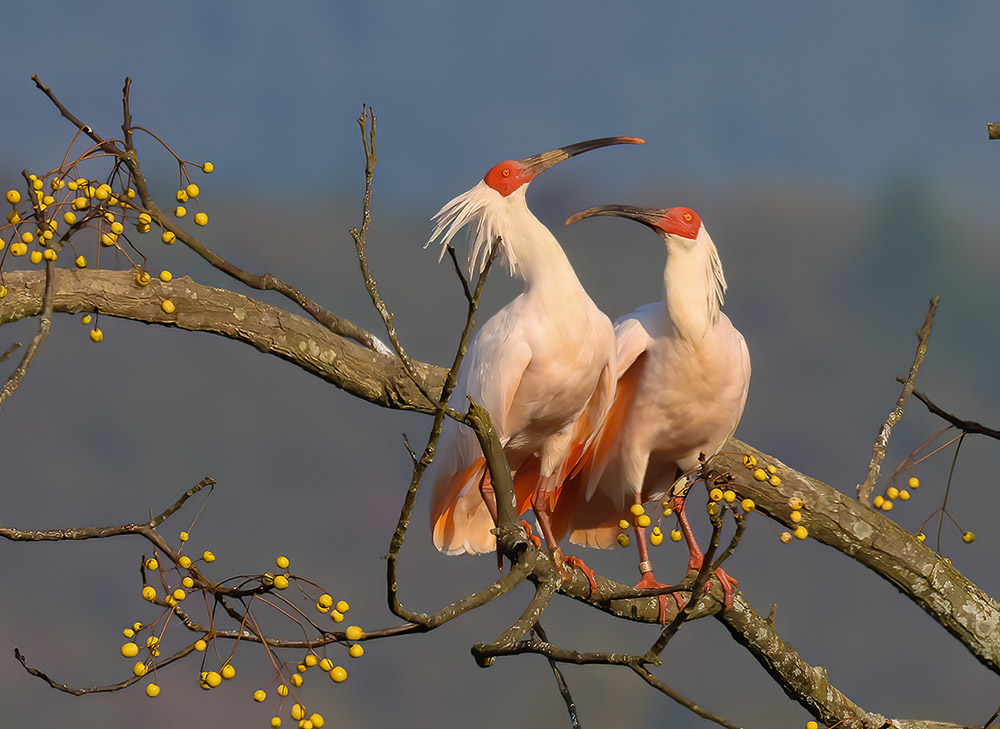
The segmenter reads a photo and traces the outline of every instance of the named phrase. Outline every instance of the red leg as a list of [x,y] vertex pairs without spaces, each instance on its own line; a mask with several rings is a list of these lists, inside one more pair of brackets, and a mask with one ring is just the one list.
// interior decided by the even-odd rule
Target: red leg
[[[634,586],[641,589],[670,587],[666,584],[658,582],[653,575],[652,567],[649,557],[644,527],[639,526],[637,518],[633,516],[633,521],[640,561],[639,568],[642,577],[639,583]],[[659,614],[658,619],[661,624],[665,624],[666,620],[668,601],[668,595],[659,595]],[[678,594],[674,592],[674,599],[679,609],[684,603]],[[641,505],[641,495],[636,494],[635,503]]]
[[522,520],[521,523],[522,527],[525,529],[528,539],[533,543],[536,548],[541,549],[541,539],[533,534],[533,529],[531,525],[526,520]]
[[[688,571],[700,571],[704,563],[704,555],[695,539],[685,512],[685,496],[676,496],[673,500],[678,522],[686,541],[689,551],[689,560]],[[724,605],[727,609],[733,606],[733,592],[737,585],[737,581],[726,573],[721,568],[716,570],[715,574],[723,588],[724,596]]]

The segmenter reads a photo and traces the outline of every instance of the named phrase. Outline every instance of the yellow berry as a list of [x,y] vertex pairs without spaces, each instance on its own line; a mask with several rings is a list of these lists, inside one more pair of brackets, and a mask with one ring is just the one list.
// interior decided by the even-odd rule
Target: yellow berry
[[90,331],[90,338],[93,342],[98,343],[103,340],[103,334],[102,330],[98,328],[95,328]]
[[333,604],[333,598],[328,594],[323,593],[318,599],[317,602],[320,606],[327,608],[331,607]]
[[174,313],[176,307],[173,302],[169,300],[164,300],[161,304],[161,308],[165,313],[170,314]]
[[253,697],[254,701],[259,703],[266,700],[266,693],[263,689],[259,689],[254,692]]
[[174,213],[176,217],[181,218],[185,216],[187,212],[183,206],[176,206]]
[[75,260],[75,264],[77,267],[82,269],[86,267],[87,263],[86,259],[83,255],[79,255]]
[[160,691],[160,687],[155,683],[151,683],[146,686],[145,691],[146,695],[151,698],[154,698],[159,695]]
[[663,539],[663,534],[654,532],[650,536],[650,543],[654,546],[658,546],[662,543]]
[[100,185],[95,191],[94,197],[100,200],[105,200],[109,198],[111,194],[110,189],[105,185]]
[[178,558],[178,563],[181,567],[186,569],[190,567],[192,563],[191,559],[185,555]]
[[886,491],[886,496],[890,499],[894,499],[898,497],[899,493],[898,489],[895,487],[889,487]]
[[926,537],[922,532],[918,532],[916,536],[916,537],[920,542],[924,542],[926,538]]
[[126,197],[129,199],[134,199],[136,195],[136,191],[132,188],[128,188],[126,192]]
[[156,595],[156,591],[154,587],[148,585],[143,588],[142,593],[143,598],[151,602],[155,599]]
[[754,455],[744,455],[743,460],[744,467],[748,468],[754,468],[757,464],[757,460]]
[[20,216],[16,210],[12,210],[7,214],[6,218],[8,222],[13,224],[20,223],[22,220]]
[[275,561],[277,566],[281,569],[288,569],[290,563],[286,556],[279,556]]
[[100,237],[100,241],[103,246],[108,247],[115,245],[116,241],[116,236],[112,233],[103,233]]
[[137,662],[133,667],[133,673],[135,676],[142,677],[148,672],[148,668],[145,663],[141,662]]
[[124,628],[123,633],[124,637],[130,638],[134,637],[135,633],[134,629],[128,628]]
[[205,550],[207,551],[203,552],[202,559],[207,563],[213,562],[216,558],[213,552]]
[[713,516],[719,513],[721,509],[720,505],[714,501],[710,501],[707,505],[706,509],[707,513]]
[[84,197],[78,197],[71,204],[74,209],[80,211],[86,210],[89,206],[89,200]]
[[726,502],[730,503],[734,502],[736,498],[736,493],[733,491],[728,489],[723,492],[723,497]]
[[975,539],[975,535],[972,531],[967,531],[962,535],[962,540],[966,543],[972,543]]
[[881,508],[885,500],[881,495],[875,497],[873,501],[873,505],[877,508]]
[[777,475],[772,475],[768,480],[769,484],[776,487],[781,484],[781,480]]
[[344,668],[339,666],[335,666],[330,672],[330,676],[333,681],[337,683],[343,682],[347,677],[347,673]]
[[624,530],[629,528],[629,526],[630,526],[628,521],[624,519],[623,519],[619,521],[619,525],[620,529]]
[[333,668],[333,664],[331,660],[327,658],[323,658],[319,663],[319,667],[325,672],[329,672]]
[[172,593],[172,597],[179,602],[185,599],[187,593],[182,589],[178,588]]
[[663,511],[663,515],[664,517],[668,517],[672,515],[673,511],[672,507],[668,506],[664,506]]
[[904,501],[909,500],[910,496],[910,492],[906,489],[899,489],[899,498]]
[[797,497],[791,497],[787,502],[790,509],[795,510],[801,510],[804,506],[804,502],[801,498]]
[[214,170],[214,166],[212,162],[207,161],[202,165],[202,169],[204,173],[209,174]]
[[33,234],[30,232],[24,232],[20,237],[21,242],[26,244],[32,242],[34,238]]
[[221,682],[221,677],[218,673],[213,671],[214,672],[201,672],[199,679],[199,686],[204,690],[209,690],[218,686]]
[[363,656],[364,652],[364,647],[360,644],[352,644],[349,649],[349,656],[356,658]]
[[330,614],[332,619],[336,622],[341,622],[344,620],[344,616],[339,610],[333,609]]
[[636,520],[637,525],[642,528],[650,526],[651,521],[649,515],[643,514],[638,516]]
[[138,646],[133,642],[128,642],[123,644],[121,648],[121,653],[123,657],[129,658],[134,657],[138,654],[139,650]]
[[802,518],[801,512],[797,511],[793,511],[790,515],[790,519],[793,523],[797,523],[801,522]]
[[765,481],[768,477],[767,472],[763,469],[759,468],[752,473],[754,479],[758,481]]
[[284,684],[280,684],[277,689],[277,693],[281,696],[287,696],[289,693],[289,688]]
[[274,729],[278,729],[281,725],[281,717],[276,716],[271,719],[270,726]]
[[618,544],[622,547],[628,547],[630,543],[630,540],[627,534],[622,533],[618,535],[617,540]]
[[818,723],[815,721],[810,721],[806,723],[806,729],[818,729]]
[[236,671],[234,667],[230,663],[223,666],[221,673],[223,679],[229,680],[235,677]]
[[796,538],[802,540],[808,537],[808,529],[804,526],[800,525],[794,530],[793,534]]
[[303,662],[301,662],[297,665],[296,670],[300,673],[304,673],[308,670],[308,666]]
[[747,512],[755,510],[755,503],[752,499],[746,498],[741,503],[742,508]]
[[194,218],[195,223],[200,226],[205,226],[208,222],[208,217],[206,213],[202,212],[197,212]]
[[325,720],[319,713],[314,713],[309,717],[309,721],[311,722],[314,729],[321,729],[325,724]]
[[342,600],[337,602],[336,606],[336,610],[342,613],[348,612],[350,608],[349,604],[345,601]]
[[292,707],[290,712],[291,718],[297,721],[302,720],[305,716],[305,709],[300,703],[295,703]]
[[773,464],[767,466],[767,469],[769,473],[774,474],[776,473],[777,469]]
[[152,220],[151,216],[147,213],[143,212],[138,215],[138,222],[143,225],[149,225]]
[[123,225],[120,222],[116,221],[111,224],[111,231],[117,235],[121,235],[124,231]]
[[911,477],[908,481],[908,485],[910,489],[917,489],[920,485],[920,480],[916,477]]
[[167,270],[163,270],[159,275],[160,280],[166,283],[172,281],[172,276],[171,272]]
[[317,665],[319,661],[317,657],[312,654],[308,654],[305,658],[303,662],[307,667],[313,667]]
[[290,682],[297,688],[302,686],[304,681],[303,677],[300,673],[296,673],[291,675]]
[[894,507],[894,503],[889,500],[884,500],[880,508],[885,511],[891,511]]
[[644,514],[644,507],[639,504],[633,504],[630,508],[630,512],[635,516],[639,516]]
[[36,250],[31,252],[30,259],[31,263],[36,264],[40,263],[43,257],[42,251]]
[[789,532],[785,531],[779,535],[780,540],[785,544],[791,543],[792,536]]
[[73,225],[78,221],[76,216],[73,212],[69,211],[63,215],[63,219],[66,224]]
[[718,488],[714,488],[710,490],[709,496],[712,501],[717,502],[722,500],[724,495],[722,490]]
[[155,648],[159,643],[159,637],[150,635],[147,639],[146,644],[146,648]]
[[289,582],[287,577],[283,575],[277,575],[274,579],[274,585],[276,589],[283,590],[289,586]]
[[12,189],[6,193],[6,198],[9,203],[13,205],[18,203],[21,199],[20,193],[16,190]]
[[191,589],[194,585],[194,580],[189,576],[187,576],[182,579],[182,583],[185,588]]
[[683,538],[683,534],[680,529],[675,529],[671,531],[670,537],[672,541],[677,542]]
[[164,231],[161,237],[162,242],[169,245],[174,243],[176,239],[176,235],[171,231],[167,230],[168,231]]
[[0,285],[0,299],[4,299],[7,295],[7,290],[6,286],[2,285]]
[[136,284],[141,287],[145,287],[150,283],[151,277],[149,273],[145,271],[141,271],[136,274],[135,279]]
[[158,569],[159,565],[158,560],[152,556],[145,561],[145,567],[149,570],[153,571]]
[[198,197],[200,191],[197,185],[191,182],[185,189],[187,196],[192,199]]
[[176,202],[181,203],[187,202],[188,196],[185,190],[181,189],[176,192]]
[[190,536],[188,532],[184,531],[182,531],[179,535],[179,539],[183,542],[188,541],[189,537]]

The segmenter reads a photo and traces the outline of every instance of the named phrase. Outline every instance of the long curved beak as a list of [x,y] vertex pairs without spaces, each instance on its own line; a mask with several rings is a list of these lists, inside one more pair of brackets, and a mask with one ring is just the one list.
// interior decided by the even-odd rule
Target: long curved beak
[[640,145],[646,142],[640,138],[622,136],[601,138],[586,141],[559,148],[520,160],[520,164],[524,166],[525,171],[533,177],[560,162],[582,153],[602,147],[621,144],[633,144]]
[[623,217],[635,220],[652,228],[659,228],[658,223],[668,211],[661,209],[655,209],[624,205],[607,205],[588,208],[571,216],[564,222],[567,226],[586,218],[601,216],[614,216]]

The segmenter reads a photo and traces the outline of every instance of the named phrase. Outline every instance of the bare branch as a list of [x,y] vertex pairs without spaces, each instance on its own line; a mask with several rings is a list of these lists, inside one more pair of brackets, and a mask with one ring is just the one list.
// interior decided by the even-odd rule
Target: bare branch
[[890,435],[893,428],[902,418],[906,403],[913,389],[916,377],[927,351],[928,342],[934,318],[940,297],[936,296],[930,300],[929,308],[923,325],[917,333],[918,344],[913,363],[895,407],[889,415],[878,436],[875,443],[867,477],[864,483],[858,487],[858,499],[866,505],[870,505],[872,493],[879,476],[881,463],[884,458]]

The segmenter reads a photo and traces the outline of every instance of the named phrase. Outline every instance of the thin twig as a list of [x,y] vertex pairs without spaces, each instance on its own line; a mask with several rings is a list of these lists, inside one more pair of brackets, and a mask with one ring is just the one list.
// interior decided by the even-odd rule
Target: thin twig
[[[40,347],[47,337],[51,328],[55,292],[53,283],[55,268],[54,261],[48,260],[45,267],[45,285],[42,309],[38,330],[26,349],[21,361],[18,366],[9,376],[0,393],[0,407],[17,389],[26,374]],[[16,344],[10,348],[0,361],[8,356],[20,345]]]
[[697,715],[708,720],[730,729],[742,729],[737,725],[701,707],[655,676],[644,666],[640,664],[634,664],[629,667],[651,686]]
[[[929,412],[941,418],[955,427],[969,434],[977,434],[1000,440],[1000,430],[996,430],[983,425],[975,421],[961,419],[956,416],[949,413],[938,406],[930,400],[928,396],[918,390],[914,389],[912,394],[925,405]],[[896,379],[901,382],[901,377]]]
[[[566,681],[559,667],[557,662],[552,659],[547,659],[554,676],[557,686],[566,706],[572,729],[581,729],[577,708]],[[548,642],[548,638],[540,622],[534,626],[533,631],[541,641]]]
[[939,296],[934,296],[929,303],[929,308],[923,325],[917,333],[918,343],[914,360],[895,407],[882,427],[873,447],[873,453],[865,482],[858,487],[858,499],[866,505],[870,505],[871,497],[880,473],[880,467],[885,455],[891,431],[902,417],[906,403],[913,389],[916,377],[927,351],[928,341],[939,301]]

